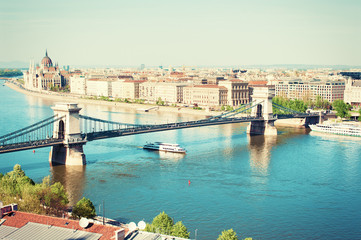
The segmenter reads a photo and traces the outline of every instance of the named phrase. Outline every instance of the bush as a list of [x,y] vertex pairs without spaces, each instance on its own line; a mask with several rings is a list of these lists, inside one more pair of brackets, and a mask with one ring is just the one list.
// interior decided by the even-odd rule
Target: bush
[[72,212],[73,217],[78,218],[84,217],[87,218],[93,218],[97,215],[96,214],[95,208],[91,200],[84,197],[80,200],[79,200],[73,209]]

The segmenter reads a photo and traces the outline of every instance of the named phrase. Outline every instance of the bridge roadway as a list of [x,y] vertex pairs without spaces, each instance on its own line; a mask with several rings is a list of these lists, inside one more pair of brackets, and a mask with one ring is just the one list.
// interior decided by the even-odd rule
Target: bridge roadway
[[[52,146],[65,144],[83,144],[89,141],[124,136],[147,133],[180,129],[197,127],[217,125],[237,123],[256,121],[264,121],[263,117],[236,117],[234,118],[211,118],[193,121],[171,123],[155,125],[143,125],[132,127],[117,129],[106,131],[102,131],[86,133],[82,133],[80,139],[74,139],[70,142],[66,142],[62,139],[51,138],[34,141],[22,142],[14,144],[2,145],[0,147],[0,154],[5,153],[18,151]],[[275,118],[270,120],[277,120]]]
[[[263,117],[258,118],[254,117],[242,117],[238,118],[216,118],[197,120],[198,121],[179,122],[171,123],[155,125],[143,125],[139,127],[135,127],[131,128],[97,132],[82,134],[83,138],[87,141],[91,141],[100,139],[132,135],[146,133],[156,132],[163,131],[180,129],[197,127],[217,125],[236,123],[256,121],[264,121]],[[270,120],[277,120],[275,118]]]

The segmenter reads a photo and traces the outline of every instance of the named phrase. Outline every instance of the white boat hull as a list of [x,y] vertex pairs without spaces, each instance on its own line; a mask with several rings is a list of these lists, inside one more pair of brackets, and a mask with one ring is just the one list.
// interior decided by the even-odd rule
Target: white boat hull
[[170,152],[177,153],[186,153],[186,150],[180,147],[179,146],[178,144],[174,144],[162,143],[158,142],[156,143],[152,143],[144,145],[143,148],[144,149],[158,151]]
[[332,134],[348,136],[361,137],[361,127],[349,124],[317,124],[315,125],[310,125],[311,130],[317,132]]

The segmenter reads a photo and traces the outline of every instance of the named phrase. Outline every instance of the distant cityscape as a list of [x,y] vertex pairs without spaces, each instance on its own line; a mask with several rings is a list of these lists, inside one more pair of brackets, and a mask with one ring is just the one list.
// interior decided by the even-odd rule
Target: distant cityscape
[[24,84],[27,89],[35,91],[64,90],[79,96],[90,97],[103,97],[112,100],[141,100],[142,102],[154,104],[160,101],[165,105],[202,107],[208,109],[219,109],[223,106],[235,107],[249,103],[253,86],[274,86],[276,95],[290,99],[310,100],[315,101],[318,96],[330,102],[340,99],[354,106],[359,106],[361,102],[361,69],[351,69],[347,71],[328,68],[313,68],[301,70],[274,68],[270,66],[266,69],[256,68],[202,68],[193,66],[171,67],[160,66],[151,68],[142,64],[137,68],[71,68],[67,66],[60,68],[58,64],[53,62],[46,51],[45,56],[38,65],[31,61],[28,70],[24,72]]

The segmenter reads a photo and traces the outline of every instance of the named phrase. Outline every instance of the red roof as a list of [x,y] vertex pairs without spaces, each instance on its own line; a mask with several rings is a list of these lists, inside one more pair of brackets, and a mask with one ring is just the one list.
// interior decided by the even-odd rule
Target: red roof
[[[115,231],[121,229],[120,227],[116,227],[105,225],[94,224],[89,227],[85,229],[79,226],[79,221],[62,218],[53,217],[17,211],[11,216],[5,216],[2,218],[7,220],[2,224],[5,226],[20,228],[29,222],[44,224],[71,229],[85,231],[89,232],[102,234],[101,240],[111,239],[115,235]],[[126,228],[126,233],[128,230]],[[66,225],[64,224],[69,223]]]
[[262,80],[252,80],[254,81],[249,81],[249,85],[252,86],[262,86],[267,85],[268,81]]

